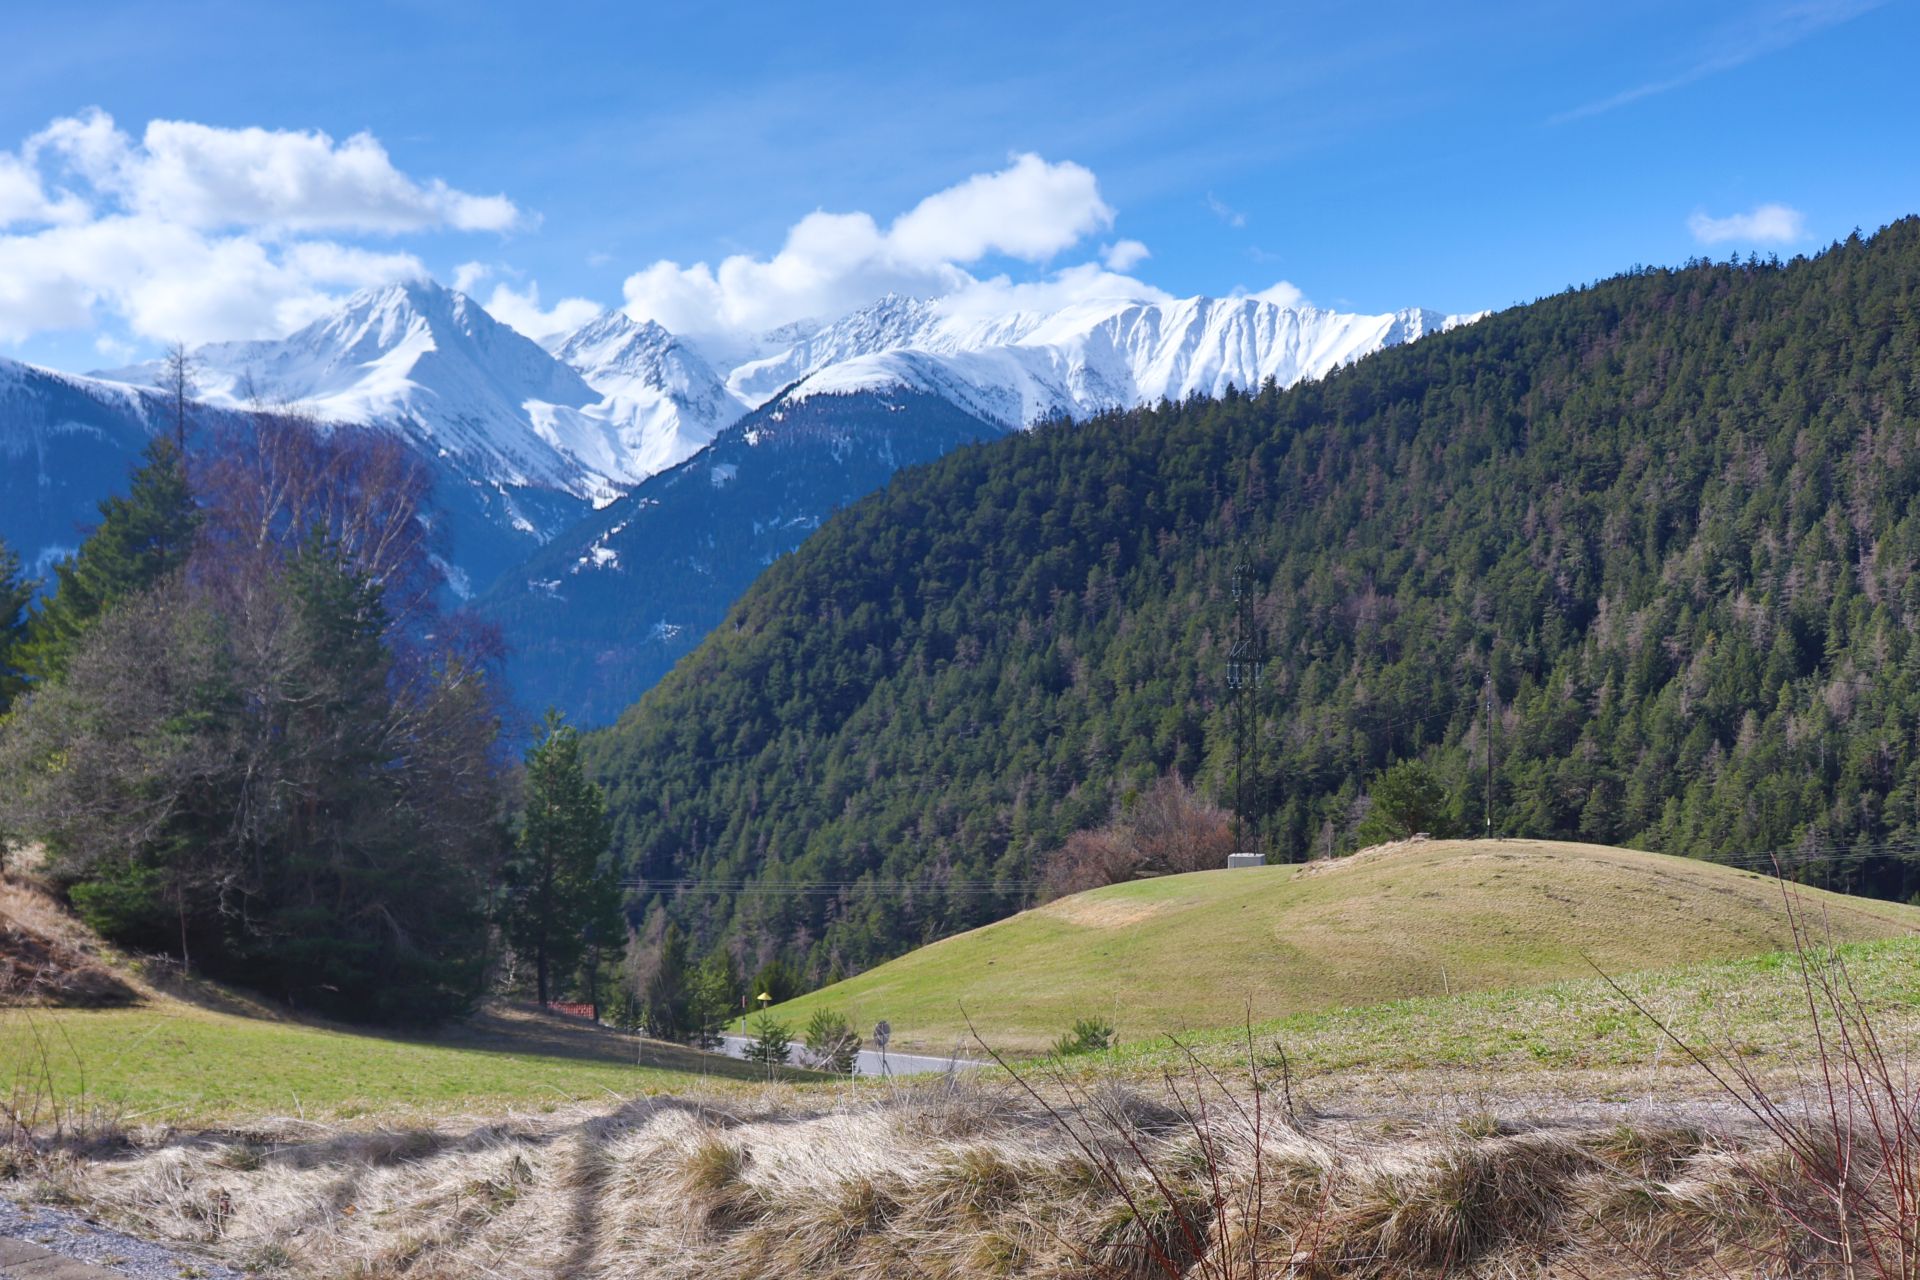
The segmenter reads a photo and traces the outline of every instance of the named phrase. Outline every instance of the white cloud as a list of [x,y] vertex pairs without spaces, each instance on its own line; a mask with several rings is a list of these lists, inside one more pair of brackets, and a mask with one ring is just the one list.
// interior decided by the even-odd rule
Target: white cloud
[[1768,203],[1745,213],[1739,213],[1717,218],[1698,210],[1688,218],[1688,229],[1700,243],[1710,245],[1728,242],[1753,243],[1790,243],[1806,238],[1805,216],[1801,211],[1776,203]]
[[1115,243],[1102,246],[1101,253],[1104,264],[1111,270],[1124,272],[1131,269],[1151,256],[1148,247],[1138,239],[1124,239]]
[[965,267],[996,254],[1039,264],[1113,224],[1115,212],[1101,199],[1094,174],[1076,163],[1051,163],[1027,153],[996,173],[977,175],[926,198],[883,230],[870,214],[814,212],[793,225],[779,251],[767,259],[737,253],[714,266],[660,261],[630,276],[623,285],[627,311],[636,319],[652,319],[680,334],[717,337],[761,332],[795,320],[839,315],[889,291],[922,296],[953,296],[980,283]]
[[1833,26],[1844,23],[1883,5],[1886,0],[1777,0],[1772,4],[1745,11],[1734,23],[1716,30],[1709,44],[1690,65],[1665,78],[1648,81],[1554,115],[1545,123],[1555,126],[1598,115],[1690,85],[1790,47]]
[[1133,278],[1107,271],[1097,263],[1086,263],[1064,268],[1038,281],[1014,282],[1004,275],[984,280],[969,280],[964,286],[941,298],[938,304],[945,313],[986,318],[1016,312],[1052,312],[1080,302],[1121,300],[1149,302],[1172,302],[1171,294]]
[[0,341],[20,341],[45,330],[88,327],[102,310],[121,318],[132,333],[155,341],[179,337],[191,342],[230,337],[281,334],[310,321],[333,305],[339,292],[425,275],[425,266],[410,254],[373,252],[323,241],[271,246],[247,236],[206,236],[194,229],[130,215],[116,215],[77,225],[50,227],[30,235],[0,236]]
[[597,317],[604,310],[600,305],[588,299],[576,297],[562,299],[549,309],[540,309],[538,284],[531,283],[522,291],[503,283],[496,285],[484,306],[493,317],[537,342],[573,331]]
[[886,238],[889,251],[906,261],[967,263],[995,253],[1037,262],[1072,246],[1088,233],[1112,226],[1115,212],[1101,200],[1093,172],[1075,163],[1050,164],[1032,153],[1017,156],[1009,167],[993,174],[975,175],[960,184],[929,196],[893,223]]
[[1243,228],[1247,225],[1246,215],[1223,202],[1209,191],[1205,200],[1210,211],[1225,224],[1236,229]]
[[101,334],[96,337],[93,344],[95,351],[112,364],[120,365],[131,362],[138,353],[138,348],[131,344],[115,338],[107,334]]
[[152,340],[206,340],[283,334],[332,308],[346,291],[427,274],[416,255],[321,238],[319,232],[363,236],[447,230],[504,231],[526,221],[505,197],[468,195],[437,180],[417,181],[396,169],[383,147],[367,133],[336,143],[324,133],[218,128],[178,121],[153,121],[138,141],[97,110],[55,120],[12,152],[0,152],[0,341],[21,342],[39,333],[117,320],[127,335]]
[[469,261],[458,265],[455,269],[452,288],[461,293],[472,295],[478,286],[494,274],[494,268],[489,264],[477,261]]
[[220,128],[182,121],[152,120],[138,144],[98,110],[57,121],[28,141],[27,154],[33,159],[64,161],[96,188],[113,194],[132,212],[200,228],[245,228],[293,232],[348,231],[386,234],[434,229],[507,231],[520,224],[522,215],[505,196],[478,196],[455,190],[437,178],[421,184],[399,171],[374,136],[361,132],[338,144],[325,132]]
[[1252,295],[1257,300],[1285,308],[1299,307],[1308,304],[1303,291],[1290,282],[1282,280]]
[[16,155],[0,152],[0,230],[18,224],[69,223],[85,219],[90,212],[84,202],[67,192],[52,197],[46,192],[38,171]]

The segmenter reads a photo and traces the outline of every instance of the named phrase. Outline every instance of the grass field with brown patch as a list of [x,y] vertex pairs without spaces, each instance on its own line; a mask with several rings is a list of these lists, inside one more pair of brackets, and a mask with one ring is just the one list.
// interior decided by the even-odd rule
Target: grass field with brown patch
[[[1593,845],[1521,840],[1407,842],[1330,862],[1199,873],[1130,882],[1079,894],[937,943],[775,1009],[798,1026],[820,1005],[843,1010],[863,1029],[889,1019],[897,1046],[939,1053],[969,1043],[965,1014],[992,1044],[1019,1052],[1043,1049],[1079,1015],[1109,1019],[1123,1041],[1257,1020],[1464,993],[1502,991],[1591,976],[1595,966],[1617,976],[1785,950],[1792,942],[1778,880],[1692,859]],[[1795,889],[1819,936],[1844,943],[1920,932],[1920,909],[1809,889]]]

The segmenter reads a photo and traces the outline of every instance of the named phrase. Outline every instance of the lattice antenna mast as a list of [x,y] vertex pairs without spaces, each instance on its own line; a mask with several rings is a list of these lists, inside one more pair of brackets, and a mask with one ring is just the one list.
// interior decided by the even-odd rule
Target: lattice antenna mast
[[1236,852],[1255,852],[1247,838],[1249,832],[1255,845],[1259,839],[1257,819],[1253,811],[1257,768],[1256,756],[1260,690],[1264,681],[1264,647],[1255,613],[1255,583],[1252,568],[1244,559],[1233,567],[1232,584],[1235,618],[1233,638],[1227,661],[1227,682],[1231,692],[1234,745],[1234,843]]

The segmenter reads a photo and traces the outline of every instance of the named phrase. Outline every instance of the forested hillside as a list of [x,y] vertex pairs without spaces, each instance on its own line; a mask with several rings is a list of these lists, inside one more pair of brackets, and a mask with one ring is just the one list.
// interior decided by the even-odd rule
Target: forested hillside
[[[1638,271],[1372,357],[1313,384],[1132,412],[962,449],[843,512],[760,579],[713,636],[591,746],[632,873],[708,881],[676,902],[701,942],[781,948],[820,974],[859,966],[1023,905],[1046,854],[1161,772],[1176,769],[1224,799],[1228,742],[1223,666],[1233,564],[1251,562],[1271,657],[1261,744],[1266,846],[1288,859],[1343,851],[1366,810],[1368,781],[1397,759],[1422,758],[1448,783],[1457,818],[1479,822],[1486,750],[1480,719],[1483,673],[1494,674],[1494,832],[1616,843],[1724,859],[1784,847],[1843,851],[1804,870],[1835,886],[1906,898],[1920,883],[1904,849],[1920,840],[1920,518],[1920,221],[1911,219],[1808,260]],[[843,892],[765,892],[797,883],[852,882]],[[748,892],[716,892],[711,881],[754,881]]]

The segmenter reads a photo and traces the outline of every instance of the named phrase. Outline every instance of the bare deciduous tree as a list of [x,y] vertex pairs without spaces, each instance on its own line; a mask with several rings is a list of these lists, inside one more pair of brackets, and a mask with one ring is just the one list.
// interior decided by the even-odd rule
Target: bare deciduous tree
[[1050,898],[1143,876],[1164,875],[1222,867],[1234,846],[1230,816],[1189,787],[1176,773],[1162,776],[1130,802],[1121,804],[1106,824],[1094,829],[1075,832],[1048,861],[1043,877],[1043,896]]

